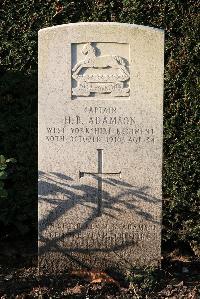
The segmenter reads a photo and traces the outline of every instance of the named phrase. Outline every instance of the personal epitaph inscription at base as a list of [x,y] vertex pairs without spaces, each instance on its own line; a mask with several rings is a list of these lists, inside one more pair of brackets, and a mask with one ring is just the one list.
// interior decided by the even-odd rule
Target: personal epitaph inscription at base
[[160,265],[161,254],[162,170],[163,67],[163,54],[164,38],[162,30],[142,26],[114,23],[77,23],[46,28],[39,31],[39,201],[39,270],[57,273],[67,270],[83,268],[88,269],[106,270],[110,269],[124,271],[135,266]]

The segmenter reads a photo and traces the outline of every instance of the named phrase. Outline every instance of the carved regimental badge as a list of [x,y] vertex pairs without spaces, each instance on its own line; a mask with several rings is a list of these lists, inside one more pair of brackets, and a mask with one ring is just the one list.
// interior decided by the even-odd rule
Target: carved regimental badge
[[[129,97],[130,93],[129,83],[130,77],[128,66],[128,62],[126,58],[124,58],[119,55],[101,55],[101,49],[92,43],[87,43],[82,46],[81,50],[83,59],[79,61],[77,57],[76,63],[72,67],[72,77],[74,82],[72,84],[72,93],[73,97],[89,97],[101,95],[105,98],[106,94],[112,97]],[[106,52],[107,48],[104,47],[104,53]]]

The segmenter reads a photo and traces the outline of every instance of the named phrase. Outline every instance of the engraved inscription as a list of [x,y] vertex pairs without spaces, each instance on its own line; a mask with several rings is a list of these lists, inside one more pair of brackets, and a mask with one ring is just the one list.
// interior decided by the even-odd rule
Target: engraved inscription
[[156,135],[156,129],[149,124],[145,125],[137,120],[134,115],[128,114],[123,114],[116,106],[104,107],[96,107],[86,106],[82,109],[85,115],[84,119],[81,115],[65,115],[62,125],[59,127],[52,127],[50,126],[46,128],[46,141],[51,142],[59,142],[82,143],[98,143],[102,142],[110,144],[114,143],[123,144],[134,144],[139,146],[143,144],[152,146],[156,141],[155,137]]
[[98,54],[99,49],[91,43],[86,43],[83,47],[81,51],[84,56],[83,60],[79,61],[73,66],[72,71],[72,78],[76,83],[75,87],[72,87],[72,95],[78,97],[87,97],[94,96],[97,94],[108,94],[113,97],[127,97],[130,95],[130,91],[129,84],[130,76],[128,67],[128,63],[125,58],[117,55],[102,55]]

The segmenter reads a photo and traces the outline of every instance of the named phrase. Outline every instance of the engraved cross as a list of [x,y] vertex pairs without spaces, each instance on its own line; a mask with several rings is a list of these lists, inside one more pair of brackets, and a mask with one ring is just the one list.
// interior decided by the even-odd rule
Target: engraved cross
[[101,216],[102,214],[102,204],[103,198],[102,194],[103,188],[103,177],[107,176],[106,175],[110,176],[121,175],[121,171],[117,172],[103,172],[103,149],[97,149],[98,155],[98,168],[97,172],[83,172],[79,171],[79,178],[81,178],[85,176],[85,175],[89,175],[93,176],[95,175],[97,176],[98,190],[97,196],[98,202],[98,207],[97,212],[98,216]]

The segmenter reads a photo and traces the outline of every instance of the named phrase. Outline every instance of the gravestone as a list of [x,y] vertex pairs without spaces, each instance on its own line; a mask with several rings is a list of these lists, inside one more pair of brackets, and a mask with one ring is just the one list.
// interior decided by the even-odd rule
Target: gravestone
[[123,271],[135,266],[160,265],[161,252],[162,154],[163,86],[163,57],[164,35],[162,30],[142,26],[116,23],[77,23],[46,28],[39,31],[39,262],[41,270],[55,272],[80,268],[104,270],[111,269]]

